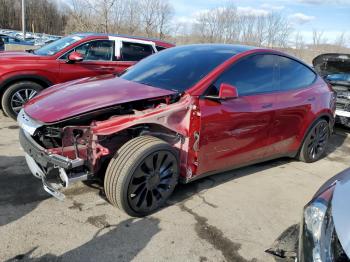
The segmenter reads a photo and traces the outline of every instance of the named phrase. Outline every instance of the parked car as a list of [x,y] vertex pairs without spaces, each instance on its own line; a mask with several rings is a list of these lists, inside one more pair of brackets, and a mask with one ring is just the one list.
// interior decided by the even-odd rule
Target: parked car
[[5,43],[2,37],[0,35],[0,51],[4,51],[5,49]]
[[90,33],[71,35],[44,46],[36,50],[29,50],[29,52],[6,52],[0,54],[0,91],[2,103],[2,108],[6,115],[15,119],[18,113],[21,109],[24,103],[45,88],[55,84],[86,77],[96,76],[106,74],[118,74],[134,64],[141,59],[166,48],[172,47],[173,45],[163,41],[117,35],[98,34]]
[[314,261],[327,262],[350,262],[350,223],[349,219],[350,215],[350,169],[347,169],[330,179],[325,183],[320,188],[309,203],[304,207],[302,220],[300,224],[293,225],[284,231],[266,252],[275,256],[275,261],[316,262]]
[[145,216],[160,208],[172,193],[178,181],[187,183],[206,176],[239,167],[280,157],[295,157],[306,162],[315,162],[323,156],[333,127],[335,106],[335,94],[322,78],[303,62],[278,51],[241,46],[240,45],[193,45],[171,48],[144,59],[119,77],[108,76],[82,79],[55,86],[45,90],[26,104],[18,117],[20,128],[20,142],[26,154],[27,163],[33,174],[43,181],[45,190],[61,200],[65,197],[58,187],[67,187],[72,181],[89,179],[105,173],[104,188],[110,202],[132,216]]
[[4,41],[5,44],[20,45],[26,45],[30,46],[34,45],[34,41],[20,39],[20,38],[15,37],[4,34],[0,34],[0,36]]
[[332,85],[334,90],[337,92],[337,110],[336,108],[337,121],[350,128],[350,54],[329,53],[331,54],[323,54],[318,56],[313,60],[313,64],[317,72],[322,76]]
[[303,213],[303,219],[300,227],[301,231],[299,243],[298,261],[302,262],[315,261],[346,262],[350,262],[350,201],[350,169],[347,169],[325,183],[306,206]]

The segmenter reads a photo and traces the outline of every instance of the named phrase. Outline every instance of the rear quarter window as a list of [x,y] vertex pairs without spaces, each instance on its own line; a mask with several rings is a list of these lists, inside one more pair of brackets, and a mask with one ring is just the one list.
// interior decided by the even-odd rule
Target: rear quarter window
[[165,47],[160,46],[156,46],[157,51],[159,52],[166,49]]
[[285,91],[303,88],[310,86],[314,82],[316,78],[316,74],[310,69],[308,67],[297,61],[283,56],[278,56],[278,89],[281,91]]

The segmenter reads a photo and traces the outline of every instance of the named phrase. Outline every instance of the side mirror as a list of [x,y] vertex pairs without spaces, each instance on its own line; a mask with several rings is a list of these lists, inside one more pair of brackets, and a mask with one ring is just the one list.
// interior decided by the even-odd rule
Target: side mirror
[[72,63],[79,62],[83,61],[84,58],[83,57],[80,53],[76,52],[73,52],[69,54],[68,58],[68,62]]
[[233,99],[238,97],[238,91],[236,87],[232,85],[225,83],[223,83],[220,85],[219,94],[218,98],[221,100]]

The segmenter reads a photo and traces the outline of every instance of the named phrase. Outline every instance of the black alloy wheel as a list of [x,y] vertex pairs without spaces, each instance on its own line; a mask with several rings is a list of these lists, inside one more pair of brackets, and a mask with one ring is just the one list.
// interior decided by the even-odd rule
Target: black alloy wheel
[[323,157],[326,152],[327,147],[330,135],[330,130],[329,123],[323,119],[319,119],[313,126],[309,132],[305,140],[301,149],[299,159],[305,162],[314,162],[318,160]]
[[119,208],[131,216],[138,217],[142,217],[150,214],[163,206],[172,193],[178,182],[180,170],[178,156],[178,150],[164,140],[151,136],[139,136],[128,141],[119,149],[109,163],[104,180],[104,187],[107,197],[111,204]]
[[177,176],[178,170],[176,157],[169,151],[161,150],[163,151],[158,151],[146,157],[138,167],[132,176],[128,191],[128,200],[133,210],[137,212],[149,212],[155,209],[159,206],[159,203],[168,198],[172,192],[171,190],[177,181]]

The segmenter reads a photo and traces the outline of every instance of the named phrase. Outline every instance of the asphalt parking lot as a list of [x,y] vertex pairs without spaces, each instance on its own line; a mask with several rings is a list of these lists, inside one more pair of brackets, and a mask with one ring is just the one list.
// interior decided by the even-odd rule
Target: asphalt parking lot
[[86,185],[82,183],[77,184],[65,191],[67,199],[62,203],[48,196],[41,187],[41,182],[30,175],[17,139],[18,129],[15,123],[10,119],[0,116],[0,261],[182,261],[274,261],[273,257],[265,252],[282,232],[300,221],[302,208],[320,186],[326,180],[349,166],[350,142],[349,131],[338,127],[332,138],[327,157],[315,164],[307,164],[288,159],[281,159],[240,169],[206,178],[190,184],[178,186],[167,207],[149,217],[141,219],[130,218],[106,202],[99,184]]

